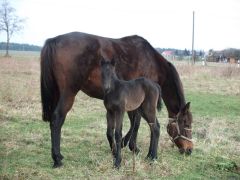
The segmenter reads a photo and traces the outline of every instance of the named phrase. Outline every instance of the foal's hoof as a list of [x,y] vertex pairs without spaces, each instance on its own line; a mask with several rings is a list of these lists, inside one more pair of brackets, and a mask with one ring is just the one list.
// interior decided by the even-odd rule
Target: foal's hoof
[[140,151],[141,150],[137,147],[133,148],[134,147],[129,146],[130,151],[134,152],[137,156],[138,155]]
[[58,168],[62,166],[63,164],[61,161],[59,162],[54,162],[53,168]]
[[118,170],[120,169],[121,165],[119,164],[114,164],[114,168]]
[[145,158],[145,160],[154,161],[158,160],[157,159],[157,157],[153,157],[150,153],[150,155],[147,155]]
[[119,169],[121,166],[121,158],[119,159],[115,158],[114,161],[114,163],[113,164],[115,169]]

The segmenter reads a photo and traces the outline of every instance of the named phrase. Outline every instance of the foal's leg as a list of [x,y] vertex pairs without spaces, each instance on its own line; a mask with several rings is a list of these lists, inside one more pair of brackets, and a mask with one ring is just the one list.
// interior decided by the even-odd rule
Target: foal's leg
[[107,131],[106,133],[109,144],[113,155],[115,158],[116,152],[116,146],[113,136],[115,125],[115,119],[114,112],[112,112],[108,110],[107,111]]
[[[129,148],[132,152],[134,149],[136,154],[137,153],[140,151],[136,144],[137,135],[140,124],[141,116],[139,112],[137,111],[139,110],[134,110],[136,111],[130,111],[128,112],[128,116],[130,120],[130,128],[126,135],[125,136],[122,140],[122,147],[125,147],[128,143],[129,142]],[[130,142],[128,141],[130,140]]]
[[62,161],[63,157],[60,152],[60,146],[61,132],[61,128],[63,124],[67,113],[71,108],[74,101],[75,94],[69,92],[65,92],[65,93],[61,95],[56,108],[53,114],[52,119],[50,123],[51,136],[52,152],[52,156],[54,163],[53,167],[56,168],[56,167],[60,167],[62,164],[61,159]]
[[116,149],[116,154],[115,158],[114,165],[115,168],[119,168],[120,167],[122,158],[121,157],[121,148],[122,132],[122,127],[124,111],[119,110],[119,111],[116,112],[116,117],[115,115],[116,122],[115,133]]

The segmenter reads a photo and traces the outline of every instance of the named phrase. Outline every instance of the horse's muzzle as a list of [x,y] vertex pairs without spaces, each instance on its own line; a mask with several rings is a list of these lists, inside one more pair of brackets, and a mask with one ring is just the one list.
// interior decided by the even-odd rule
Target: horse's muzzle
[[192,151],[192,149],[186,149],[185,152],[187,155],[191,155]]
[[183,154],[185,153],[187,155],[191,155],[192,151],[192,148],[184,149],[185,148],[180,148],[179,151],[182,155]]

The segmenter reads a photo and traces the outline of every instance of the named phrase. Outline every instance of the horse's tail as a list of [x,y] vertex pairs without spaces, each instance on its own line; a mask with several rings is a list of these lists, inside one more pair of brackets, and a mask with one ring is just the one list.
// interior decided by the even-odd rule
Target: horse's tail
[[57,102],[59,98],[59,92],[55,77],[54,78],[53,67],[53,61],[55,57],[56,50],[56,46],[55,39],[48,39],[43,47],[41,51],[41,62],[40,60],[41,73],[40,77],[41,81],[41,92],[42,112],[42,119],[45,121],[51,121],[52,117],[52,115],[56,106]]
[[162,92],[161,88],[159,84],[156,84],[157,87],[159,92],[159,95],[157,103],[157,110],[160,111],[161,111],[162,105]]

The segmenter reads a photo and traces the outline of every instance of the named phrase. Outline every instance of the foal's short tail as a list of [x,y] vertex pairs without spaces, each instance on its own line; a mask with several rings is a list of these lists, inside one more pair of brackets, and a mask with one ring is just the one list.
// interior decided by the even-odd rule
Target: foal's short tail
[[162,93],[161,88],[159,84],[156,84],[157,88],[158,88],[159,94],[157,105],[157,110],[160,111],[161,111],[162,105]]
[[59,92],[55,77],[54,78],[53,69],[53,62],[55,55],[55,39],[48,39],[45,43],[45,44],[41,51],[41,60],[40,65],[41,69],[41,73],[40,77],[41,81],[41,92],[42,112],[42,119],[45,121],[51,121],[52,115],[56,106],[57,102],[59,98]]

